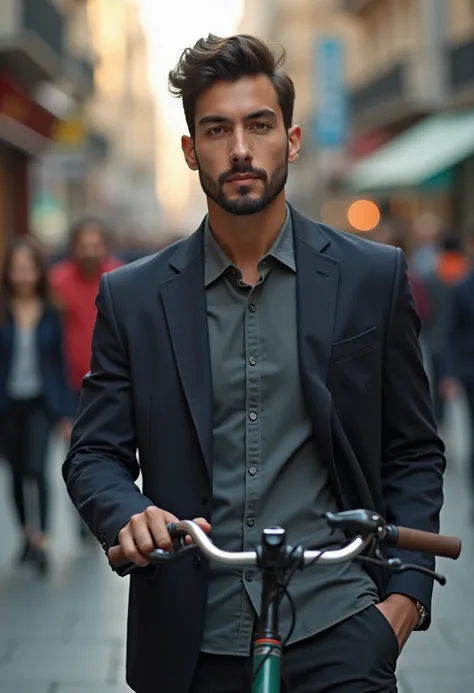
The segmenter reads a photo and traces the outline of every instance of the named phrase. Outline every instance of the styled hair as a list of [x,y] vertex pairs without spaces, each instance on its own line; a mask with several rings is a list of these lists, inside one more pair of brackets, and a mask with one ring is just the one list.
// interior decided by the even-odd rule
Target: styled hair
[[48,276],[48,270],[45,257],[38,243],[29,235],[15,237],[8,246],[5,253],[1,269],[0,280],[0,323],[5,320],[11,309],[11,303],[13,296],[12,287],[10,283],[10,273],[12,262],[16,252],[25,249],[29,250],[31,254],[39,274],[37,289],[37,295],[47,307],[57,307],[52,296]]
[[281,46],[278,53],[274,52],[265,42],[254,36],[242,34],[224,38],[209,34],[207,38],[200,38],[192,48],[185,48],[174,70],[169,71],[169,92],[182,100],[184,112],[190,135],[194,138],[195,132],[194,120],[197,100],[210,86],[219,81],[235,81],[243,77],[265,75],[272,83],[276,91],[286,129],[290,128],[292,124],[295,95],[294,84],[290,77],[281,69],[286,57],[285,51]]

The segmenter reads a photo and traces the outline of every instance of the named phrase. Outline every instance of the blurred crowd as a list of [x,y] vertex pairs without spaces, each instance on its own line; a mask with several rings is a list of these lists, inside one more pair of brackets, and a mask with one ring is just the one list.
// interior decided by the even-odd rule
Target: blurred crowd
[[[10,500],[21,531],[21,543],[17,557],[18,565],[30,564],[40,575],[47,575],[50,564],[48,540],[51,513],[47,468],[50,438],[52,433],[68,441],[79,398],[82,379],[90,367],[92,334],[96,315],[95,301],[101,275],[118,267],[128,259],[136,259],[136,253],[129,253],[126,259],[116,257],[111,248],[112,236],[104,224],[96,218],[82,218],[70,229],[68,250],[61,259],[47,258],[33,236],[25,235],[13,239],[5,254],[0,282],[0,444],[10,472]],[[87,542],[90,535],[85,525],[78,521],[78,538]]]
[[[414,221],[413,229],[408,230],[388,221],[382,222],[374,233],[373,240],[400,247],[407,258],[409,278],[421,323],[420,339],[425,353],[431,381],[433,407],[440,432],[444,433],[446,421],[446,403],[462,393],[466,400],[471,432],[474,433],[474,228],[467,232],[465,248],[461,245],[460,236],[455,230],[442,228],[438,216],[431,212],[425,212]],[[470,464],[473,493],[474,497],[474,449]]]
[[[122,253],[112,246],[113,237],[103,223],[95,218],[82,218],[70,229],[68,249],[58,258],[47,258],[33,238],[25,234],[13,240],[4,257],[0,289],[0,443],[9,471],[9,499],[16,515],[21,534],[21,542],[16,559],[18,565],[28,564],[43,576],[48,573],[50,562],[48,539],[50,524],[50,498],[47,469],[49,443],[52,432],[67,442],[80,395],[82,379],[90,367],[92,334],[96,315],[95,301],[101,275],[144,253]],[[374,233],[372,240],[400,247],[405,253],[415,301],[422,325],[421,338],[431,379],[433,405],[441,434],[445,424],[446,402],[463,391],[467,402],[471,430],[474,434],[474,231],[469,235],[465,251],[460,246],[457,233],[442,229],[436,214],[424,213],[416,221],[409,233],[390,221],[382,221]],[[91,537],[87,528],[78,520],[78,540],[88,542]],[[471,467],[474,499],[474,449]]]

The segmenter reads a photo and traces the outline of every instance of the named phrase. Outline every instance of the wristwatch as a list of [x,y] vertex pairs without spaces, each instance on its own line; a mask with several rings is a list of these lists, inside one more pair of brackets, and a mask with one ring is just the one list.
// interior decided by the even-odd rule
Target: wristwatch
[[419,616],[419,620],[417,625],[416,628],[420,628],[423,623],[425,620],[428,614],[427,610],[419,601],[415,600],[413,600],[418,612]]

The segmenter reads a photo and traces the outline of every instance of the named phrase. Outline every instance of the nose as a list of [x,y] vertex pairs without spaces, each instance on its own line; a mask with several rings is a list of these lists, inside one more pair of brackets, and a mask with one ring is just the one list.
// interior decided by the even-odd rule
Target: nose
[[253,160],[253,156],[244,132],[236,128],[232,142],[232,146],[229,157],[230,163],[233,165],[250,164]]

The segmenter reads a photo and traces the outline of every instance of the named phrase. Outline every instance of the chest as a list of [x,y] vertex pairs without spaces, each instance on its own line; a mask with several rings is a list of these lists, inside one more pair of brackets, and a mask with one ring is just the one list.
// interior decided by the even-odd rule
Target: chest
[[273,397],[283,388],[288,392],[299,375],[298,345],[297,332],[296,283],[294,275],[288,273],[278,275],[278,281],[271,282],[271,276],[265,281],[251,289],[237,286],[228,281],[218,282],[206,291],[206,313],[214,400],[224,404],[241,404],[246,391],[258,390],[264,397]]

